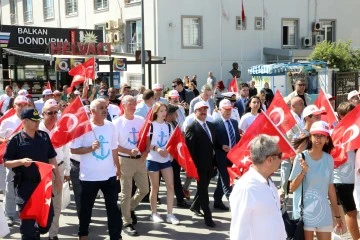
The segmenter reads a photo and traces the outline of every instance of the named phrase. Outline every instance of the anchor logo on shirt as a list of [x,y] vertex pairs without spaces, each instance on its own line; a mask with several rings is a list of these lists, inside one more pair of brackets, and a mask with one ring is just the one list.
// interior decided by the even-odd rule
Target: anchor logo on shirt
[[108,144],[109,142],[106,141],[105,143],[104,138],[101,134],[99,137],[100,151],[100,155],[96,154],[96,152],[92,152],[92,155],[101,160],[103,160],[108,157],[110,153],[110,149],[107,150],[109,151],[105,154],[104,144]]
[[136,133],[138,133],[134,127],[133,126],[132,130],[133,131],[128,133],[132,134],[133,138],[133,139],[132,141],[129,137],[128,139],[128,142],[134,145],[138,144],[137,143],[136,136],[135,137]]
[[166,136],[162,130],[160,135],[158,135],[160,138],[160,143],[158,139],[157,143],[160,148],[164,147],[167,143],[167,139],[164,143],[163,141],[165,136],[166,138]]

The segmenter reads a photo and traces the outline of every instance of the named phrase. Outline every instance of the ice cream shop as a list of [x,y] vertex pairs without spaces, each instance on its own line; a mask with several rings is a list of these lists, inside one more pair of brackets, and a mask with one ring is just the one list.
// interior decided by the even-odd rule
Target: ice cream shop
[[[81,29],[52,28],[2,25],[0,33],[0,48],[2,55],[2,75],[0,72],[0,81],[2,85],[2,89],[7,85],[12,85],[15,91],[21,88],[26,89],[32,94],[40,94],[44,85],[49,81],[54,88],[56,83],[58,87],[71,82],[72,77],[67,74],[67,71],[77,64],[85,61],[86,57],[92,57],[96,55],[110,55],[111,50],[109,45],[103,42],[103,30]],[[56,71],[60,68],[65,71]],[[60,58],[53,56],[62,56]]]

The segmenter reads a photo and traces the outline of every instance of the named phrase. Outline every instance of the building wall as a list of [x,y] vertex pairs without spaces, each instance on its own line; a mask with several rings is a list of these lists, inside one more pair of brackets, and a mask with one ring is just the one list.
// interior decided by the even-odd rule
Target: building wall
[[[360,27],[357,23],[359,19],[357,11],[360,7],[360,1],[356,0],[341,1],[333,0],[310,0],[292,1],[286,0],[264,1],[265,11],[263,11],[263,0],[244,0],[244,5],[247,24],[246,30],[236,30],[235,24],[236,16],[241,16],[241,0],[222,0],[223,11],[221,8],[221,0],[147,0],[145,4],[145,45],[147,50],[151,50],[153,55],[167,57],[167,63],[163,65],[152,66],[153,82],[159,82],[168,86],[173,78],[197,74],[199,87],[205,83],[208,71],[212,70],[217,79],[227,79],[227,73],[231,68],[232,62],[238,62],[242,70],[242,81],[251,79],[246,70],[254,65],[267,62],[262,52],[263,47],[276,48],[281,49],[282,32],[281,23],[282,18],[294,18],[299,19],[299,34],[298,38],[300,49],[302,38],[311,35],[313,22],[323,19],[336,19],[336,40],[352,40],[353,47],[360,48]],[[55,18],[50,21],[44,21],[43,16],[42,1],[37,0],[42,3],[33,7],[34,20],[32,24],[23,24],[23,14],[22,1],[17,1],[18,19],[18,25],[58,27],[92,28],[96,25],[103,24],[110,19],[114,20],[122,17],[123,21],[136,20],[141,18],[140,3],[125,5],[123,0],[109,0],[109,9],[102,11],[94,11],[94,1],[86,0],[78,0],[78,15],[70,17],[65,16],[65,0],[60,0],[59,4],[55,0]],[[189,15],[202,16],[203,30],[203,47],[199,49],[183,49],[181,43],[181,15]],[[10,24],[9,9],[8,1],[2,1],[2,24]],[[265,20],[265,30],[254,30],[254,17],[260,17],[264,14]],[[126,80],[130,75],[142,73],[139,65],[131,65],[122,77]],[[126,45],[115,48],[119,50],[126,51]]]

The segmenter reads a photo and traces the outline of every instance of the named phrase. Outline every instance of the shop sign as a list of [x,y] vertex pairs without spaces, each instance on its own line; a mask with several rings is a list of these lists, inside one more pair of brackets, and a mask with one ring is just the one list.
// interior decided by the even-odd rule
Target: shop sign
[[68,58],[56,58],[55,63],[55,70],[58,72],[67,72],[71,69],[69,68],[70,66],[70,59]]
[[69,42],[51,42],[50,45],[50,54],[53,55],[111,55],[111,44],[109,43],[102,43],[104,42],[96,43],[85,43],[79,42],[75,43]]
[[114,58],[113,63],[113,71],[127,71],[127,59],[125,58]]

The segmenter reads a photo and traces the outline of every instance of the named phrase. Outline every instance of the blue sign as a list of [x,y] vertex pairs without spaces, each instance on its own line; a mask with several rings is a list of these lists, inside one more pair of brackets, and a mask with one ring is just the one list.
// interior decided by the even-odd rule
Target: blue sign
[[115,89],[120,89],[120,72],[113,72],[113,85]]

